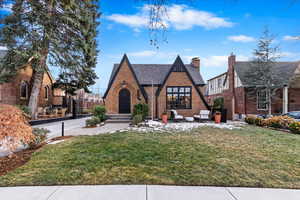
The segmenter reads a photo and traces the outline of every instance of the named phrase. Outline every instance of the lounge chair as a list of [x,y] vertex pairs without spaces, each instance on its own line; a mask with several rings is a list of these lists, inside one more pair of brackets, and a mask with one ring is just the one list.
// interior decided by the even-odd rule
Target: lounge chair
[[200,121],[210,120],[208,119],[210,119],[209,114],[210,116],[210,111],[208,110],[200,110],[199,115],[194,115],[194,118]]
[[176,110],[172,110],[170,111],[171,113],[171,119],[173,119],[175,121],[179,121],[184,119],[185,118],[181,115],[178,115],[177,111]]

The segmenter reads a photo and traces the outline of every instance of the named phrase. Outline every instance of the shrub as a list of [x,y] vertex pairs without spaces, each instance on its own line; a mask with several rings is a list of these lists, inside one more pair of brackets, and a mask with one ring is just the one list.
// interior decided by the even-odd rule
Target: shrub
[[34,136],[35,136],[34,140],[30,143],[29,144],[29,148],[33,149],[34,148],[40,144],[44,141],[46,140],[47,136],[47,135],[50,131],[46,129],[42,128],[34,128],[33,131]]
[[28,106],[21,105],[17,105],[17,107],[27,115],[31,115],[31,114],[30,110]]
[[287,116],[274,116],[276,117],[272,117],[264,120],[265,127],[266,126],[267,126],[275,128],[281,128],[288,129],[290,124],[294,123],[295,122],[294,119],[291,118]]
[[299,134],[300,134],[300,122],[295,122],[297,121],[294,122],[289,125],[289,129],[292,133]]
[[223,97],[219,97],[215,99],[214,98],[213,107],[215,109],[223,109],[224,105],[224,98]]
[[255,122],[256,118],[254,117],[248,116],[250,117],[246,117],[245,120],[245,122],[252,125],[256,123]]
[[87,119],[86,122],[86,127],[95,127],[102,122],[101,121],[98,117],[93,116],[95,117],[90,118],[92,119]]
[[14,106],[2,104],[0,104],[0,145],[9,150],[9,151],[13,151],[17,148],[20,143],[21,142],[25,144],[28,144],[34,140],[34,134],[32,133],[32,129],[30,125],[28,123],[26,118],[21,110]]
[[255,125],[260,126],[264,126],[264,119],[263,119],[259,117],[255,118],[255,122],[254,120]]
[[95,106],[93,109],[93,113],[94,117],[97,117],[100,121],[101,122],[105,120],[106,118],[106,108],[103,106]]
[[136,104],[134,107],[133,112],[133,117],[137,115],[141,115],[142,116],[142,120],[144,120],[148,115],[149,109],[148,105],[143,103],[138,103],[140,104]]
[[142,122],[143,120],[143,116],[140,114],[138,114],[133,117],[133,121],[132,121],[134,125],[136,125]]

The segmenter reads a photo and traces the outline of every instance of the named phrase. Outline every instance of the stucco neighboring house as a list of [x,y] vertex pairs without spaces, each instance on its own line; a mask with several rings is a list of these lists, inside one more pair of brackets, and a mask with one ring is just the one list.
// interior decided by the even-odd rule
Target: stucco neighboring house
[[[0,84],[0,103],[8,104],[13,105],[28,105],[30,95],[32,86],[32,82],[33,70],[29,64],[20,69],[17,74],[10,82],[6,83]],[[42,85],[39,96],[38,107],[46,107],[54,105],[58,106],[62,106],[63,100],[64,92],[59,89],[53,89],[53,84],[55,81],[52,76],[49,70],[45,70]],[[1,55],[4,56],[5,54],[2,49]]]
[[200,110],[209,109],[202,93],[202,90],[205,84],[200,73],[200,58],[194,58],[190,64],[184,64],[179,56],[178,56],[173,64],[131,64],[125,54],[120,64],[115,64],[112,71],[108,87],[103,97],[108,114],[131,113],[135,104],[142,103],[147,103],[149,107],[149,115],[153,115],[155,118],[159,118],[163,112],[173,109],[177,110],[178,113],[185,116],[192,116],[199,113]]
[[[207,81],[206,99],[209,104],[212,105],[214,100],[219,97],[223,97],[225,106],[227,113],[229,119],[243,118],[246,114],[268,114],[268,106],[266,102],[267,94],[265,91],[256,90],[256,94],[253,94],[253,90],[246,85],[253,85],[248,83],[249,78],[246,78],[249,72],[249,68],[251,67],[251,62],[244,62],[236,61],[236,55],[231,55],[228,59],[228,71]],[[284,87],[278,89],[275,96],[272,101],[272,114],[281,114],[290,111],[300,110],[300,62],[275,62],[273,68],[273,72],[278,78],[279,74],[284,81],[282,84]]]

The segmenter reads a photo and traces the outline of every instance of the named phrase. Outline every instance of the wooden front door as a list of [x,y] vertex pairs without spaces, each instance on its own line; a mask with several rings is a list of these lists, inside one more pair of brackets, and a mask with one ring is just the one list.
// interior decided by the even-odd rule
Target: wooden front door
[[119,95],[119,113],[130,113],[131,111],[131,107],[130,94],[129,90],[125,89],[121,89],[123,90],[120,90]]

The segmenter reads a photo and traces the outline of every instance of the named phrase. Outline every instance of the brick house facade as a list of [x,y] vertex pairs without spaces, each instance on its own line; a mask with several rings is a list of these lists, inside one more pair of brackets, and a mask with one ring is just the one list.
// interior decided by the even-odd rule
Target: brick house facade
[[[13,79],[11,82],[0,84],[0,103],[14,105],[28,105],[30,93],[31,93],[33,71],[32,67],[28,65],[18,71],[17,75]],[[54,98],[52,86],[54,81],[49,71],[46,71],[43,78],[42,86],[40,90],[39,98],[38,103],[38,107],[47,107],[53,105]]]
[[191,64],[184,64],[179,56],[178,56],[173,64],[131,64],[125,54],[120,64],[115,64],[111,76],[108,87],[103,97],[108,114],[131,113],[135,104],[142,103],[147,103],[149,107],[149,115],[153,114],[154,118],[159,118],[163,112],[173,109],[177,110],[178,113],[184,116],[193,116],[194,114],[198,114],[201,109],[208,109],[208,106],[202,93],[203,88],[205,84],[200,74],[200,60],[196,57]]
[[[247,76],[248,70],[251,66],[251,62],[242,62],[236,61],[235,54],[228,57],[228,68],[227,72],[208,80],[206,94],[206,99],[209,104],[213,105],[213,100],[219,97],[224,97],[224,105],[227,110],[227,118],[232,119],[241,118],[248,114],[261,114],[265,115],[268,114],[268,106],[261,103],[265,95],[260,95],[261,92],[244,86],[247,85],[245,76]],[[300,110],[300,62],[276,62],[273,67],[274,73],[279,74],[284,77],[284,84],[286,86],[278,89],[275,96],[272,100],[272,114],[281,114],[290,111]]]

